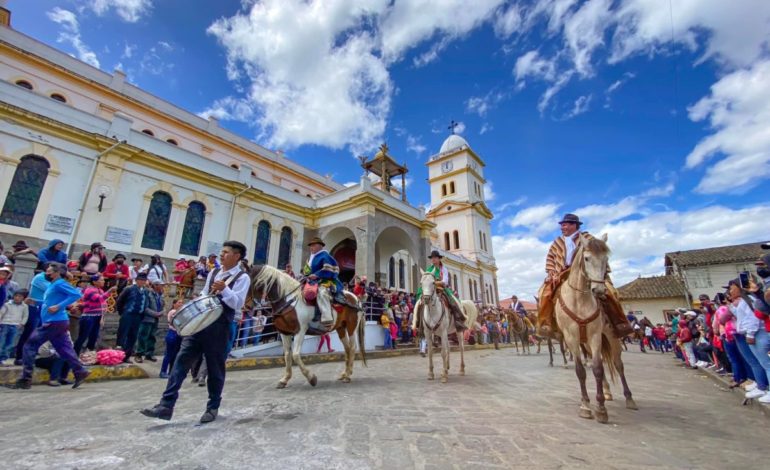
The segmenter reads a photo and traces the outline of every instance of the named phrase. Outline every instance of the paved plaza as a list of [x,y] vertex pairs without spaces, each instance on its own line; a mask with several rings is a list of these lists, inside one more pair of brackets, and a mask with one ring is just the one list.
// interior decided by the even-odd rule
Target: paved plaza
[[366,369],[357,362],[352,384],[334,381],[340,363],[312,365],[320,384],[312,389],[297,370],[287,390],[274,389],[282,371],[278,369],[231,372],[228,377],[219,420],[207,426],[196,425],[206,400],[206,389],[186,383],[172,422],[151,420],[140,415],[138,409],[156,403],[166,381],[158,379],[90,383],[77,390],[36,386],[30,391],[0,391],[2,430],[0,437],[0,467],[10,468],[100,469],[115,465],[125,468],[213,469],[246,468],[360,469],[369,468],[649,468],[738,468],[756,464],[756,451],[767,445],[767,421],[763,414],[741,406],[739,395],[727,392],[699,373],[680,368],[669,355],[624,353],[630,383],[640,411],[625,410],[622,400],[609,403],[610,424],[604,425],[578,418],[578,388],[573,369],[548,368],[546,354],[521,357],[511,349],[474,351],[467,355],[468,376],[451,375],[449,384],[426,381],[426,359],[416,356],[372,360]]

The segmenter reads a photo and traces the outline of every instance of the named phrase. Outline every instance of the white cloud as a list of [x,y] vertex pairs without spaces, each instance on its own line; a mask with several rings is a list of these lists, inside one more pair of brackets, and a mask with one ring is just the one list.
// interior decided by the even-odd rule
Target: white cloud
[[495,199],[497,195],[494,191],[493,186],[493,182],[489,180],[488,179],[486,183],[484,186],[484,198],[487,203]]
[[513,71],[516,80],[520,82],[525,80],[526,78],[531,77],[548,81],[555,80],[556,66],[554,59],[549,59],[541,58],[538,51],[532,50],[519,57],[516,62]]
[[525,196],[521,196],[513,201],[511,201],[504,203],[499,206],[494,208],[494,212],[502,212],[508,209],[508,208],[517,207],[522,205],[529,199]]
[[130,44],[126,43],[124,46],[124,50],[121,56],[121,58],[132,58],[138,47],[136,44]]
[[710,95],[702,99],[689,109],[689,117],[694,121],[708,120],[713,133],[699,142],[689,154],[686,161],[687,168],[695,168],[720,157],[725,156],[708,168],[705,175],[696,188],[697,193],[743,192],[755,186],[763,179],[770,177],[770,80],[770,59],[758,63],[749,69],[741,69],[725,76],[712,86]]
[[421,143],[419,137],[415,137],[411,135],[407,135],[407,150],[415,153],[418,155],[420,155],[426,151],[427,147]]
[[457,134],[461,134],[465,132],[466,128],[466,126],[464,122],[460,121],[458,123],[457,121],[455,128],[454,127],[454,132]]
[[484,118],[488,112],[499,104],[503,100],[507,97],[507,94],[499,91],[492,90],[483,96],[476,96],[469,98],[466,102],[466,111],[475,113]]
[[588,111],[590,103],[592,99],[592,95],[585,95],[577,98],[574,103],[572,109],[563,115],[560,119],[565,120],[571,119],[575,117]]
[[116,13],[126,22],[136,22],[149,12],[152,8],[152,0],[90,0],[86,5],[99,16],[106,14],[111,9],[115,9]]
[[558,209],[562,206],[558,204],[551,203],[537,206],[533,206],[522,210],[512,217],[506,219],[505,223],[513,229],[524,228],[530,233],[537,236],[553,231]]
[[77,18],[73,12],[56,7],[47,13],[48,18],[52,21],[62,26],[62,30],[57,38],[57,42],[64,43],[68,43],[76,50],[78,59],[95,67],[100,67],[100,63],[96,55],[82,40],[80,32],[80,27]]
[[615,81],[606,89],[604,94],[605,98],[604,108],[609,108],[611,101],[611,96],[627,82],[632,79],[635,78],[636,74],[631,72],[625,72],[621,78]]
[[494,128],[493,126],[486,122],[482,124],[482,126],[479,131],[479,135],[483,135],[493,130]]
[[254,109],[250,106],[248,102],[231,97],[227,97],[217,100],[208,108],[197,114],[206,119],[213,117],[219,120],[233,120],[246,122],[253,118],[255,114]]
[[497,36],[502,39],[506,39],[516,32],[521,28],[523,19],[522,19],[520,7],[515,4],[511,4],[505,9],[501,8],[496,12],[494,22],[494,31]]

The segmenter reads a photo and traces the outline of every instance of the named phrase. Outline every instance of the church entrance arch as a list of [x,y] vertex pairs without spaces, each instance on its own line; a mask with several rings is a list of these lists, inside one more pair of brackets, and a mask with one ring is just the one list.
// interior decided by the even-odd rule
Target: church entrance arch
[[375,280],[382,288],[394,287],[399,290],[413,292],[415,288],[414,268],[419,261],[420,252],[413,238],[419,236],[419,231],[411,234],[399,226],[390,226],[385,228],[378,234],[375,244],[375,257],[374,261],[375,271]]
[[327,249],[337,262],[340,270],[339,275],[340,280],[346,284],[350,282],[355,275],[357,242],[354,234],[348,227],[336,227],[323,237]]

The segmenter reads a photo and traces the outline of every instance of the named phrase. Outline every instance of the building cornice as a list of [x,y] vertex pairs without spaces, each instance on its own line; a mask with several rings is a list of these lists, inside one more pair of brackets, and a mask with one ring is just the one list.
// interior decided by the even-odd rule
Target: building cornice
[[486,179],[482,176],[475,170],[471,167],[466,165],[465,167],[461,168],[445,173],[439,175],[429,179],[428,182],[432,184],[433,183],[444,179],[453,177],[468,172],[472,174],[481,181],[482,185],[486,183]]

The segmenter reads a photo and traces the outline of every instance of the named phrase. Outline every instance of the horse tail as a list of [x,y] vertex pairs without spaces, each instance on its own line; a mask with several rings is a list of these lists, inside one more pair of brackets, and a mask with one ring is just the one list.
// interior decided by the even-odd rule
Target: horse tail
[[366,359],[365,348],[365,316],[363,311],[359,309],[358,313],[358,317],[356,329],[357,329],[357,340],[359,348],[361,355],[361,359],[364,366],[368,367]]
[[603,363],[605,366],[613,383],[615,383],[618,376],[618,371],[615,362],[615,357],[620,354],[619,348],[620,346],[619,341],[614,338],[610,338],[606,335],[602,333],[602,339],[601,354]]

